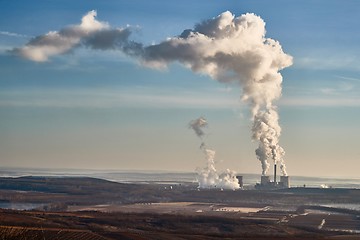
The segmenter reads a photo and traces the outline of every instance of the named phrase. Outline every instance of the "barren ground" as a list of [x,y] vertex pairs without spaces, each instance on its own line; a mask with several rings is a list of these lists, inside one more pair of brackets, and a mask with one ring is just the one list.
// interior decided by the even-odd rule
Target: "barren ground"
[[25,211],[0,209],[0,239],[143,239],[360,239],[360,212],[356,210],[327,207],[325,206],[331,204],[360,204],[360,190],[348,189],[323,189],[301,188],[271,191],[244,190],[234,191],[206,190],[198,191],[193,184],[182,184],[169,186],[158,184],[123,184],[88,178],[64,178],[25,177],[21,178],[0,178],[0,202],[4,207],[13,204],[39,204],[37,209]]

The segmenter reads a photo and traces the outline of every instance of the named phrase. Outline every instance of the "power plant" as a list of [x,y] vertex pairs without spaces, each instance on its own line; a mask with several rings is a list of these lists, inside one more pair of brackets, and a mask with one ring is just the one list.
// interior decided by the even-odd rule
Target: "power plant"
[[290,188],[290,181],[289,176],[280,176],[280,180],[278,183],[277,178],[277,165],[275,162],[274,167],[274,177],[273,181],[270,180],[270,176],[266,175],[262,175],[261,178],[260,185],[258,182],[255,186],[256,189],[273,189]]
[[[204,154],[207,163],[205,167],[198,170],[197,176],[197,180],[199,184],[198,188],[215,188],[236,190],[237,189],[244,189],[243,176],[236,175],[235,172],[228,169],[221,173],[217,172],[215,164],[215,150],[208,147],[204,139],[205,135],[204,128],[208,126],[207,120],[203,117],[198,118],[190,121],[188,125],[202,141],[200,147]],[[267,149],[263,150],[264,144],[260,144],[259,148],[255,152],[259,160],[262,160],[262,171],[261,182],[253,186],[257,189],[276,189],[289,188],[290,186],[289,178],[286,172],[286,167],[282,158],[278,159],[284,154],[284,150],[279,146],[274,146],[272,159],[274,160],[274,177],[272,182],[270,176],[266,175],[269,167],[267,159],[269,156],[263,154]],[[258,115],[262,119],[257,119],[255,122],[256,127],[260,128],[260,133],[262,133],[261,128],[263,121],[268,121],[272,117],[267,115],[272,111],[268,111]],[[277,179],[277,163],[280,164],[281,176],[279,182]],[[264,124],[269,125],[270,123]]]

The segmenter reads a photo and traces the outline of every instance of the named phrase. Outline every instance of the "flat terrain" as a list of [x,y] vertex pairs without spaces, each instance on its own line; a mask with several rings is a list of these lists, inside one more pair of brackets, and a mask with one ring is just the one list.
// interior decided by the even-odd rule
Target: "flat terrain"
[[[198,190],[194,184],[124,184],[89,178],[41,177],[23,177],[21,178],[0,178],[0,185],[0,215],[0,239],[360,239],[360,213],[357,209],[341,208],[346,205],[357,206],[360,202],[360,190],[352,189],[330,189],[298,188],[268,191],[250,190],[229,191],[211,190]],[[33,209],[23,211],[6,209],[11,207],[19,209]],[[328,206],[336,204],[336,208]]]

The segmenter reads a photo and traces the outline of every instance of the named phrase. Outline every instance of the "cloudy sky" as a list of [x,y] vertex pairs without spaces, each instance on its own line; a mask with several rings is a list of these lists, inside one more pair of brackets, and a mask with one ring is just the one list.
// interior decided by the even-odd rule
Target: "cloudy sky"
[[280,143],[286,152],[285,159],[289,175],[359,177],[360,151],[358,137],[360,133],[360,30],[360,2],[355,0],[290,1],[286,0],[268,1],[259,0],[239,1],[174,1],[165,0],[151,1],[102,1],[98,0],[82,1],[53,0],[49,1],[0,1],[0,165],[7,167],[31,167],[93,169],[192,171],[206,163],[199,148],[200,140],[187,126],[190,121],[203,115],[208,121],[206,141],[215,151],[218,169],[229,168],[241,173],[261,173],[261,165],[255,154],[257,143],[252,141],[250,107],[240,99],[244,92],[237,82],[226,81],[206,65],[198,65],[204,54],[195,48],[197,60],[187,59],[188,55],[171,55],[168,48],[161,54],[153,53],[160,47],[170,47],[176,36],[188,36],[186,28],[206,32],[201,23],[229,10],[236,17],[246,13],[254,13],[266,22],[266,37],[279,41],[284,52],[293,57],[293,64],[281,70],[283,81],[282,97],[274,102],[278,109],[282,129]]

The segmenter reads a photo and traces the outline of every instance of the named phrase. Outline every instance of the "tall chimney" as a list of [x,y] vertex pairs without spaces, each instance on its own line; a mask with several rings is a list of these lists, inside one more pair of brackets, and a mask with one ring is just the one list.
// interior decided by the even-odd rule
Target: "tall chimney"
[[274,167],[274,183],[276,186],[276,176],[277,166],[275,162]]

